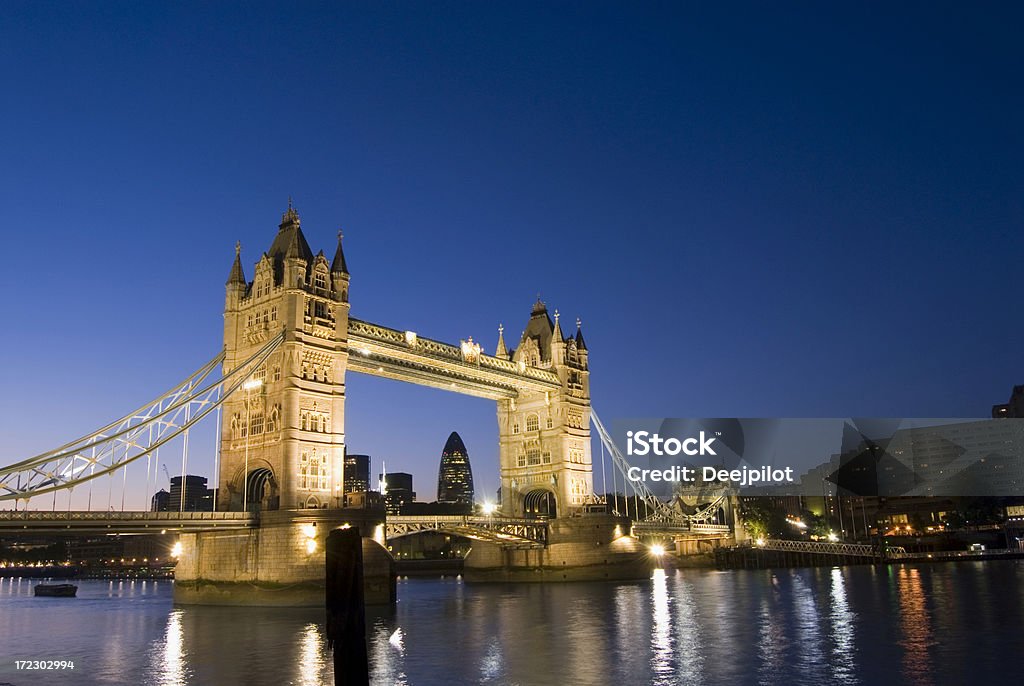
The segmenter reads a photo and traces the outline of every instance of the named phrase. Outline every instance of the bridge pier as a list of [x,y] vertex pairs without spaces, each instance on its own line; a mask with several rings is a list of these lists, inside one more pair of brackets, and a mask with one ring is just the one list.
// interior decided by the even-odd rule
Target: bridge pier
[[214,531],[181,534],[182,552],[175,573],[174,603],[181,604],[273,606],[323,606],[325,601],[325,551],[327,534],[333,529],[349,526],[358,527],[363,538],[364,593],[367,604],[387,604],[395,601],[395,581],[394,562],[390,554],[380,543],[383,539],[383,515],[364,510],[281,510],[261,513],[259,527],[250,530]]
[[464,566],[464,575],[467,582],[549,582],[599,580],[631,580],[648,578],[654,566],[655,560],[638,540],[630,536],[630,528],[628,519],[606,514],[591,514],[549,520],[548,545],[542,548],[519,548],[475,540]]

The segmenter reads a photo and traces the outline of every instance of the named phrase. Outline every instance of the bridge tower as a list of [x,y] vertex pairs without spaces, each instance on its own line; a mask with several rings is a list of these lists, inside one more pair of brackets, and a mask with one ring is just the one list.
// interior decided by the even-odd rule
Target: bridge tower
[[299,214],[289,203],[270,248],[257,261],[252,282],[245,280],[239,244],[227,283],[224,317],[225,374],[247,359],[271,337],[284,330],[284,342],[254,374],[253,379],[224,402],[221,432],[220,488],[219,510],[242,510],[243,504],[265,510],[305,508],[341,508],[345,437],[344,430],[345,373],[348,359],[349,277],[340,235],[333,260],[329,262],[322,251],[314,255],[301,231]]
[[498,400],[499,452],[501,488],[501,510],[507,515],[562,517],[579,510],[593,493],[590,430],[590,403],[588,353],[578,319],[575,335],[563,336],[559,314],[556,309],[553,322],[545,305],[538,297],[517,348],[507,351],[501,326],[495,356],[510,359],[522,370],[529,366],[549,370],[559,377],[560,389],[548,391],[521,390],[516,398]]

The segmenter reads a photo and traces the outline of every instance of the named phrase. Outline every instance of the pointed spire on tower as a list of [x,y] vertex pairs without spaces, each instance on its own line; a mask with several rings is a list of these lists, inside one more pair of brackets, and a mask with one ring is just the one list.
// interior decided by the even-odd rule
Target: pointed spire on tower
[[337,236],[338,238],[337,247],[332,264],[331,269],[332,274],[343,274],[348,275],[348,271],[342,245],[343,231],[339,228]]
[[581,326],[581,321],[578,317],[576,321],[577,326],[577,330],[575,338],[577,349],[582,350],[587,350],[584,338],[582,333]]
[[508,353],[503,337],[503,331],[504,329],[503,324],[499,324],[498,330],[499,334],[499,337],[495,353],[495,356],[497,357],[508,358]]
[[553,339],[559,342],[563,342],[563,339],[559,321],[560,315],[559,311],[556,309],[554,313],[554,327],[552,335]]
[[294,208],[292,198],[290,195],[288,201],[288,207],[286,211],[282,216],[282,221],[278,228],[283,229],[292,225],[296,226],[300,225],[300,219],[296,209]]
[[246,282],[240,258],[240,254],[241,246],[240,241],[236,241],[236,251],[235,258],[230,271],[227,285],[238,284],[245,286]]
[[541,299],[540,293],[538,293],[536,302],[533,306],[531,313],[533,315],[547,312],[545,303]]

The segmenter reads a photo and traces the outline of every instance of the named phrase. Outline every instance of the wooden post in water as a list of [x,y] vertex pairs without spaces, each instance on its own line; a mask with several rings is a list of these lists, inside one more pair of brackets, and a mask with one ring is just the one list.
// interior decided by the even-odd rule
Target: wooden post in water
[[336,529],[329,533],[326,544],[326,614],[328,647],[333,649],[335,686],[368,686],[369,682],[366,640],[363,576],[362,539],[358,528]]

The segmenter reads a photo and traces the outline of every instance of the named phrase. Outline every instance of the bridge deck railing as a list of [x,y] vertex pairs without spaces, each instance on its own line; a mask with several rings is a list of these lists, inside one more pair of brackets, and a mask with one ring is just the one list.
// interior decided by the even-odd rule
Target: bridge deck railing
[[245,519],[253,519],[254,515],[238,512],[162,512],[140,511],[23,511],[0,511],[0,521],[23,521],[27,522],[38,521],[105,521],[109,520],[157,522],[162,521],[235,521]]
[[777,539],[769,539],[764,541],[749,543],[750,547],[768,550],[795,552],[814,554],[861,557],[881,557],[885,555],[892,556],[902,554],[905,549],[898,547],[890,547],[885,552],[873,545],[831,542],[797,541]]

